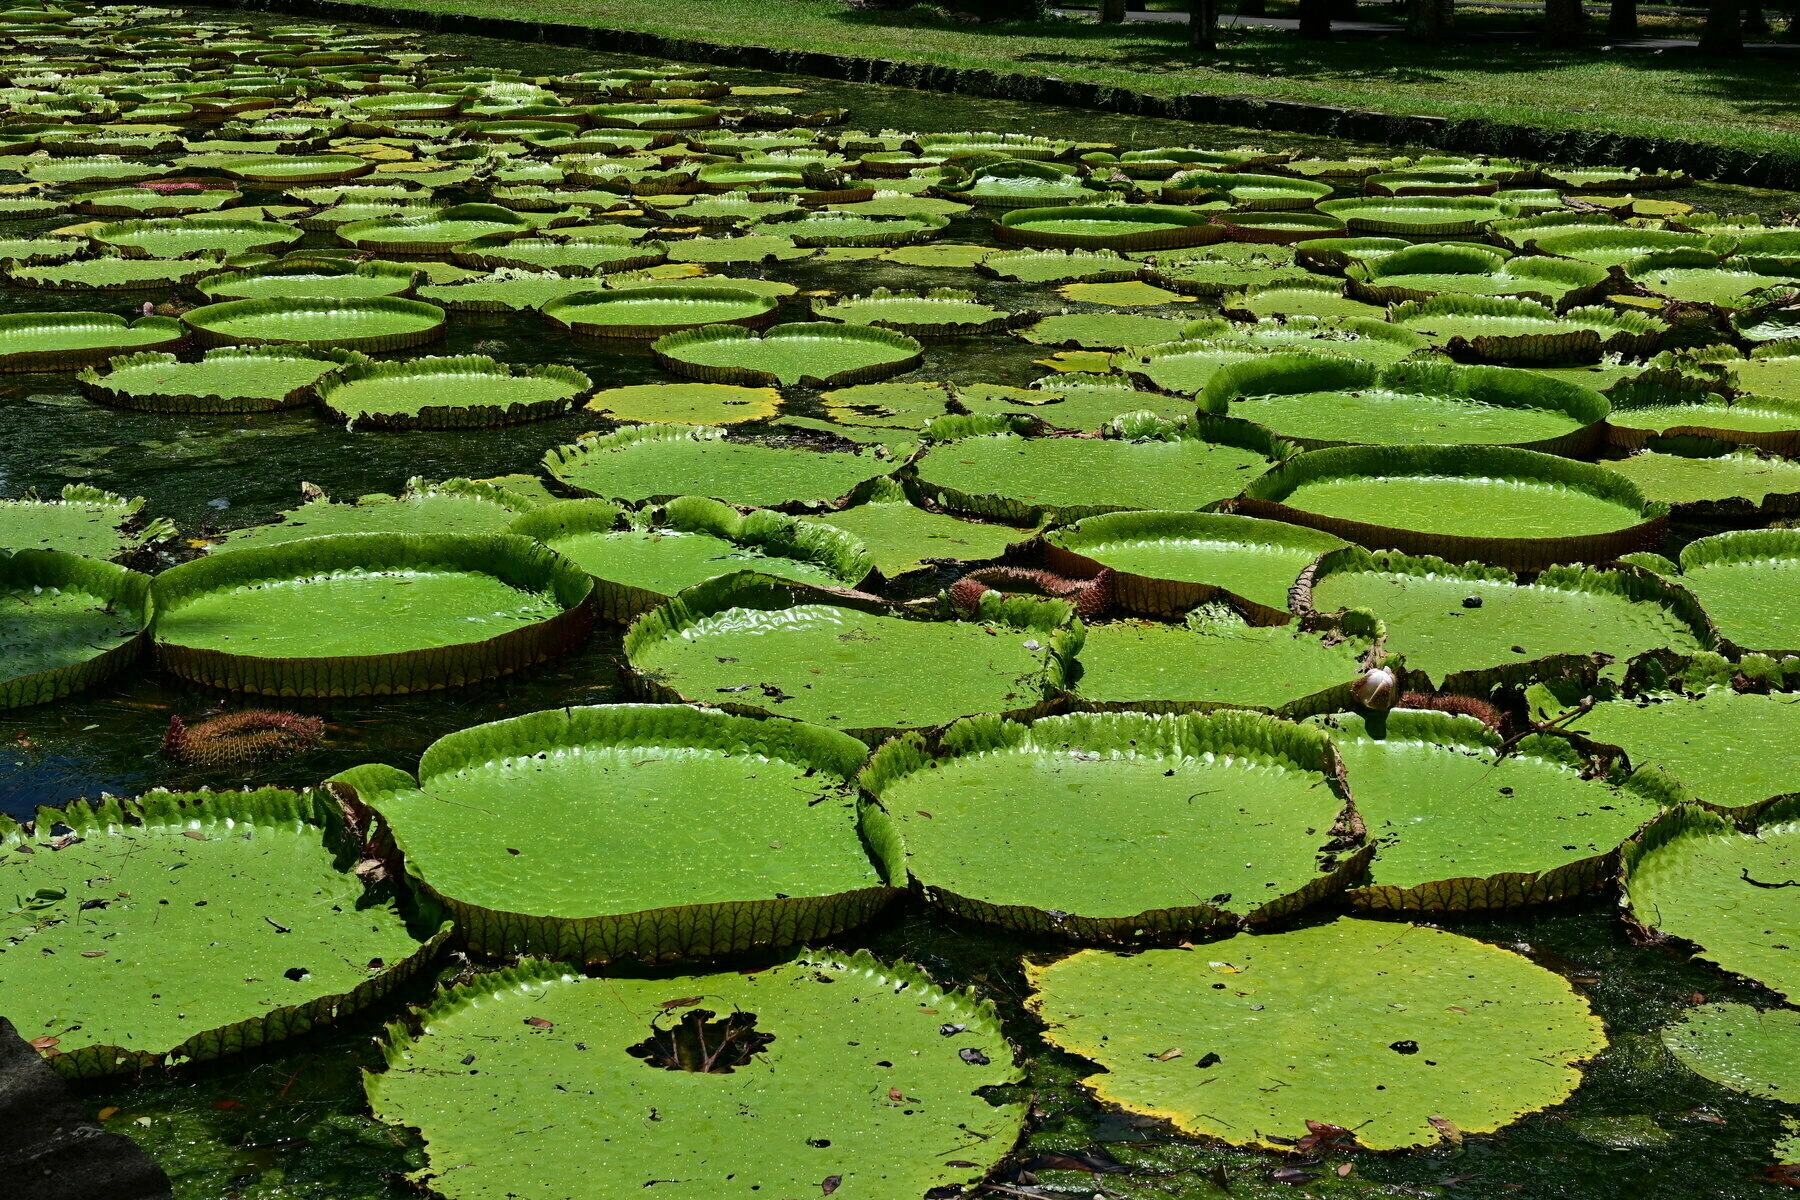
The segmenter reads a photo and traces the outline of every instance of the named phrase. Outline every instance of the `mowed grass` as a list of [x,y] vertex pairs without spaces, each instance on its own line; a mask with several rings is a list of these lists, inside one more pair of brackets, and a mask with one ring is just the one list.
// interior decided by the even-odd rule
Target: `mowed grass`
[[1395,38],[1348,37],[1331,43],[1306,42],[1286,32],[1235,30],[1218,54],[1189,51],[1184,24],[1139,22],[1105,27],[1071,18],[973,27],[906,13],[852,11],[836,0],[401,0],[378,0],[389,7],[461,15],[505,17],[644,31],[702,41],[872,56],[974,69],[1007,69],[1099,83],[1161,95],[1192,93],[1245,94],[1390,112],[1694,140],[1761,153],[1800,154],[1800,62],[1788,57],[1715,61],[1684,52],[1545,51],[1528,44],[1417,45]]

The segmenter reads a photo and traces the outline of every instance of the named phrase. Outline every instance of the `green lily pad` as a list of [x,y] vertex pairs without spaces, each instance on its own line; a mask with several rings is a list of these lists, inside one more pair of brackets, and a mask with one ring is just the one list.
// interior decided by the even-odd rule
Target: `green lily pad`
[[1317,612],[1365,609],[1385,623],[1389,651],[1405,656],[1407,668],[1446,690],[1482,692],[1496,682],[1516,683],[1563,672],[1602,653],[1622,662],[1650,650],[1667,649],[1685,655],[1712,648],[1715,641],[1706,619],[1686,593],[1642,571],[1576,566],[1549,567],[1526,584],[1502,568],[1351,548],[1326,554],[1299,603]]
[[458,246],[453,252],[454,260],[462,266],[486,270],[506,268],[552,271],[563,275],[582,276],[640,269],[661,263],[667,256],[667,247],[660,241],[635,242],[620,239],[519,237],[510,239],[478,240]]
[[946,384],[932,382],[905,382],[865,384],[824,392],[820,398],[831,421],[847,425],[917,430],[936,417],[947,415],[951,394]]
[[418,299],[438,305],[451,312],[494,313],[536,309],[541,310],[576,293],[584,293],[593,286],[590,281],[549,272],[502,268],[490,274],[438,284],[428,284],[417,288]]
[[1492,222],[1517,216],[1519,209],[1509,204],[1483,196],[1416,196],[1392,197],[1369,196],[1323,201],[1316,206],[1319,212],[1340,220],[1354,233],[1447,237],[1479,233]]
[[1071,693],[1085,706],[1099,709],[1181,713],[1226,708],[1254,709],[1284,716],[1298,716],[1342,707],[1350,702],[1350,689],[1371,640],[1306,632],[1291,626],[1252,626],[1223,603],[1203,605],[1178,625],[1136,620],[1088,624]]
[[789,239],[798,247],[890,247],[914,242],[934,234],[948,224],[948,218],[937,214],[870,216],[826,210],[762,221],[756,226],[757,230]]
[[419,278],[414,268],[403,264],[378,261],[361,263],[325,258],[300,256],[261,266],[221,272],[207,276],[197,284],[197,290],[212,300],[313,298],[349,300],[398,295],[412,291]]
[[1435,554],[1453,561],[1479,560],[1521,569],[1571,561],[1606,561],[1659,543],[1666,520],[1664,507],[1647,500],[1628,479],[1600,467],[1526,450],[1483,446],[1385,446],[1324,449],[1298,455],[1251,482],[1236,505],[1239,512],[1317,527],[1370,547],[1392,547],[1413,554]]
[[1676,516],[1736,516],[1800,511],[1800,464],[1755,449],[1708,438],[1648,438],[1645,449],[1622,460],[1608,461],[1608,468],[1632,480],[1649,500],[1667,504]]
[[875,381],[913,368],[921,359],[921,347],[915,339],[891,330],[826,322],[805,322],[777,325],[759,335],[736,325],[718,325],[662,336],[651,347],[659,362],[677,373],[708,381],[754,386],[806,384],[825,387]]
[[1563,257],[1607,267],[1620,266],[1650,254],[1686,249],[1704,249],[1711,240],[1709,235],[1630,227],[1588,228],[1571,226],[1564,228],[1551,226],[1528,240],[1541,253]]
[[529,233],[537,226],[515,211],[494,205],[469,203],[414,217],[381,218],[347,223],[333,230],[339,239],[364,251],[404,254],[442,254],[452,247],[495,235]]
[[1234,496],[1286,447],[1254,427],[1172,426],[1161,421],[1140,440],[1121,435],[1100,438],[1020,436],[1008,417],[950,417],[934,421],[927,434],[940,440],[915,463],[923,493],[947,510],[1027,523],[1049,517],[1063,522],[1113,510],[1182,507],[1198,510]]
[[[641,1196],[648,1179],[663,1193],[695,1200],[731,1194],[778,1197],[808,1195],[831,1177],[850,1194],[912,1197],[937,1187],[975,1185],[1014,1144],[1026,1114],[1023,1103],[991,1104],[979,1090],[1021,1078],[990,1003],[936,986],[914,966],[887,966],[861,952],[848,959],[814,954],[764,971],[648,979],[580,979],[561,966],[534,962],[476,978],[443,995],[422,1017],[421,1033],[389,1029],[386,1073],[366,1076],[365,1089],[379,1118],[421,1129],[430,1146],[429,1186],[450,1200],[491,1200],[537,1187],[609,1200]],[[665,1070],[628,1052],[643,1044],[675,1043],[682,1023],[752,1013],[755,1033],[773,1039],[728,1074]],[[547,1124],[577,1120],[608,1146],[608,1170],[598,1173],[585,1157],[520,1152]],[[692,996],[701,1007],[668,1008],[665,1002]],[[890,1089],[917,1101],[904,1108],[890,1098]],[[544,1087],[548,1078],[564,1080],[569,1093]]]
[[1610,408],[1604,398],[1584,387],[1506,368],[1405,362],[1384,368],[1328,355],[1277,353],[1224,366],[1212,375],[1198,400],[1202,411],[1255,422],[1307,449],[1350,444],[1429,444],[1504,445],[1574,455],[1593,451]]
[[1688,249],[1653,253],[1626,263],[1623,269],[1626,276],[1652,294],[1687,303],[1709,305],[1719,309],[1732,310],[1745,307],[1751,294],[1773,286],[1799,283],[1792,271],[1779,269],[1759,270],[1737,265],[1737,261],[1709,251]]
[[1800,1092],[1800,1012],[1790,1009],[1758,1009],[1746,1004],[1716,1003],[1689,1009],[1680,1020],[1662,1029],[1662,1040],[1669,1050],[1694,1072],[1731,1089],[1767,1099],[1792,1101]]
[[[868,919],[895,896],[900,864],[872,862],[859,831],[866,822],[850,781],[867,749],[849,736],[799,722],[752,718],[680,706],[625,704],[552,710],[465,729],[434,742],[421,759],[418,779],[387,766],[361,766],[333,777],[380,813],[405,858],[407,875],[442,902],[470,943],[494,955],[539,954],[572,961],[665,960],[724,954],[827,937]],[[517,844],[520,823],[553,820],[570,835]],[[673,804],[683,813],[664,838],[643,839],[642,828],[665,820]],[[671,849],[692,869],[671,873],[665,869]]]
[[1700,598],[1724,638],[1740,648],[1766,653],[1800,650],[1800,608],[1796,608],[1795,572],[1800,570],[1800,530],[1747,530],[1728,532],[1696,540],[1683,549],[1681,557],[1681,583]]
[[75,210],[88,215],[115,217],[174,215],[181,213],[215,211],[240,198],[240,193],[231,188],[186,190],[166,192],[148,188],[128,187],[82,192],[74,203]]
[[889,580],[933,566],[939,559],[960,562],[987,561],[998,557],[1024,533],[1014,528],[960,519],[918,507],[911,502],[899,482],[882,479],[865,489],[868,498],[855,506],[821,514],[814,520],[847,531],[864,545],[880,575]]
[[[1346,797],[1333,785],[1330,744],[1317,732],[1248,712],[1163,716],[1117,713],[1043,717],[1027,725],[984,715],[957,721],[933,738],[911,733],[882,746],[862,774],[863,786],[883,804],[905,846],[905,867],[930,900],[954,914],[1010,928],[1092,942],[1129,942],[1199,929],[1228,929],[1284,916],[1339,890],[1366,862],[1366,854],[1342,854],[1331,831],[1350,817]],[[1053,866],[1071,823],[1100,819],[1106,832],[1065,851],[1080,867],[1061,871]]]
[[183,321],[195,331],[203,345],[292,345],[374,352],[383,352],[420,346],[442,337],[446,318],[441,307],[391,296],[355,300],[305,299],[255,299],[228,301],[199,307],[184,314]]
[[165,260],[132,258],[114,253],[93,258],[64,263],[14,267],[7,274],[11,281],[25,287],[69,291],[123,291],[167,288],[171,291],[194,282],[219,266],[216,259]]
[[1384,321],[1349,318],[1298,317],[1243,326],[1216,319],[1189,324],[1181,341],[1154,346],[1120,359],[1116,366],[1143,378],[1153,386],[1183,394],[1198,394],[1221,366],[1268,352],[1305,351],[1335,354],[1381,365],[1392,364],[1430,345],[1424,336]]
[[1017,337],[1034,344],[1076,348],[1120,349],[1181,341],[1187,323],[1184,319],[1117,313],[1075,313],[1049,316],[1015,332]]
[[[23,1032],[54,1039],[51,1065],[72,1078],[127,1074],[168,1063],[208,1059],[281,1041],[363,1009],[427,967],[449,931],[420,918],[385,885],[368,883],[349,869],[357,850],[334,806],[276,788],[252,792],[170,793],[41,810],[33,830],[5,821],[0,846],[18,888],[44,899],[10,923],[0,953],[0,1001]],[[71,834],[53,854],[46,849],[55,827]]]
[[146,316],[135,321],[107,312],[18,312],[0,315],[0,372],[67,371],[135,350],[151,351],[177,347],[186,341],[186,331],[179,322],[166,317]]
[[0,500],[0,550],[52,550],[99,559],[120,558],[175,531],[167,519],[143,520],[141,514],[146,500],[142,497],[127,498],[83,484],[65,484],[56,499],[45,499],[29,492],[21,499]]
[[1307,1120],[1353,1129],[1357,1143],[1374,1151],[1432,1145],[1442,1137],[1432,1117],[1464,1133],[1488,1132],[1568,1098],[1581,1081],[1580,1065],[1607,1045],[1600,1020],[1563,978],[1511,952],[1439,929],[1377,921],[1342,920],[1290,932],[1237,938],[1189,950],[1151,950],[1131,957],[1091,950],[1026,971],[1035,992],[1027,1004],[1046,1022],[1050,1041],[1105,1068],[1088,1081],[1101,1100],[1173,1121],[1183,1132],[1273,1148],[1308,1134]]
[[105,369],[87,368],[77,376],[77,383],[92,400],[114,407],[151,412],[257,412],[311,403],[317,383],[363,357],[350,350],[273,346],[215,348],[197,362],[180,362],[174,354],[153,352],[126,355],[110,360]]
[[358,498],[354,503],[338,503],[321,496],[285,512],[275,522],[243,527],[229,532],[213,553],[343,533],[438,534],[498,534],[507,532],[512,521],[535,506],[530,498],[491,483],[454,478],[431,484],[415,476],[400,496],[377,494]]
[[1564,899],[1602,886],[1615,873],[1617,848],[1661,811],[1655,799],[1631,789],[1581,777],[1581,761],[1554,738],[1529,738],[1502,756],[1500,737],[1474,718],[1437,712],[1396,709],[1386,713],[1318,718],[1338,750],[1358,811],[1377,850],[1369,881],[1347,893],[1352,905],[1372,911],[1462,911],[1509,908]]
[[147,598],[149,578],[108,562],[48,549],[0,550],[0,710],[45,703],[90,687],[118,673],[138,658],[151,611]]
[[779,303],[777,298],[727,287],[695,287],[679,284],[598,291],[573,291],[543,305],[542,312],[551,325],[586,336],[654,339],[716,323],[759,328],[774,322]]
[[994,234],[1000,241],[1041,248],[1136,250],[1151,250],[1203,244],[1223,240],[1224,230],[1210,224],[1207,216],[1184,208],[1165,206],[1100,205],[1094,206],[1071,205],[1045,208],[1015,208],[1003,213],[994,225]]
[[1788,800],[1765,809],[1753,833],[1741,832],[1728,818],[1691,805],[1679,807],[1625,849],[1621,877],[1622,901],[1633,920],[1648,928],[1694,943],[1699,957],[1729,972],[1759,982],[1782,998],[1800,995],[1800,950],[1794,949],[1791,931],[1800,920],[1800,888],[1786,887],[1786,882],[1800,877],[1800,805]]
[[992,247],[955,243],[933,243],[898,247],[884,251],[879,257],[880,261],[914,267],[929,268],[965,269],[977,267],[997,252]]
[[889,608],[881,602],[833,595],[767,576],[744,571],[694,586],[634,622],[623,643],[634,686],[649,698],[672,702],[699,702],[814,721],[875,742],[899,730],[934,726],[974,713],[1028,714],[1038,710],[1061,678],[1079,635],[1068,625],[1069,605],[1026,597],[997,598],[983,604],[973,620],[937,620]]
[[1127,612],[1174,618],[1222,595],[1247,606],[1265,623],[1286,622],[1289,592],[1303,570],[1327,552],[1347,545],[1332,534],[1299,526],[1226,514],[1158,511],[1108,513],[1090,517],[1043,535],[1046,566],[1064,576],[1089,577],[1104,569],[1112,571],[1111,601]]
[[756,388],[714,383],[635,384],[598,391],[588,401],[586,407],[620,421],[701,425],[727,425],[773,417],[781,405],[781,394],[774,388]]
[[808,258],[816,252],[812,249],[800,247],[789,237],[772,234],[746,234],[726,237],[696,237],[667,243],[669,261],[708,264],[782,262]]
[[1510,257],[1498,249],[1460,245],[1430,244],[1409,247],[1368,262],[1352,263],[1347,269],[1351,296],[1376,304],[1391,305],[1447,293],[1533,299],[1557,308],[1600,298],[1612,277],[1606,267],[1545,256]]
[[572,564],[528,539],[510,536],[368,534],[319,537],[213,555],[166,571],[154,580],[157,657],[164,669],[190,680],[233,690],[307,696],[378,695],[430,690],[496,678],[552,657],[582,640],[591,624],[591,579]]
[[744,569],[826,588],[856,587],[873,571],[873,561],[854,537],[835,527],[759,509],[746,514],[719,501],[686,495],[669,501],[653,512],[624,516],[618,506],[602,500],[580,500],[544,505],[516,521],[509,531],[535,538],[582,567],[597,580],[596,605],[602,618],[624,624],[685,588]]
[[319,382],[315,391],[324,410],[356,427],[385,429],[486,427],[544,419],[569,410],[593,387],[590,378],[578,370],[561,364],[512,366],[478,354],[350,365]]
[[1027,250],[1003,251],[989,254],[978,267],[983,273],[997,278],[1029,283],[1106,282],[1124,281],[1139,278],[1142,269],[1139,264],[1114,251],[1104,250]]
[[1101,431],[1134,414],[1148,414],[1164,422],[1179,422],[1193,415],[1193,402],[1161,393],[1136,389],[1120,377],[1073,370],[1039,379],[1031,388],[1016,388],[1000,385],[964,385],[955,390],[955,407],[972,414],[1025,414],[1053,429],[1075,432]]
[[1575,308],[1561,314],[1531,299],[1446,294],[1422,301],[1408,301],[1392,309],[1392,320],[1402,327],[1418,332],[1456,358],[1481,362],[1546,364],[1590,362],[1609,354],[1636,358],[1653,352],[1667,326],[1660,320],[1633,312],[1618,312],[1602,307]]
[[792,505],[833,507],[859,484],[892,471],[898,464],[876,452],[840,453],[774,446],[748,441],[728,441],[720,430],[688,426],[635,426],[550,450],[543,461],[546,472],[572,490],[585,495],[629,501],[662,501],[683,495],[707,495],[728,503],[757,507]]
[[1594,742],[1626,748],[1637,768],[1655,767],[1679,782],[1680,793],[1713,807],[1729,810],[1748,809],[1775,797],[1800,791],[1793,780],[1800,767],[1800,695],[1736,693],[1727,688],[1712,688],[1695,697],[1650,693],[1633,702],[1620,699],[1597,704],[1568,725]]
[[294,185],[343,181],[368,174],[376,168],[376,162],[351,155],[339,154],[291,155],[261,154],[230,155],[215,168],[227,175],[255,182]]
[[1166,179],[1161,196],[1171,202],[1192,204],[1218,199],[1241,211],[1305,210],[1334,194],[1330,184],[1295,177],[1201,169],[1177,172]]
[[953,289],[934,289],[923,292],[907,292],[878,288],[869,293],[813,305],[813,316],[820,320],[881,327],[918,337],[945,337],[992,333],[1016,323],[1016,314],[976,301],[975,293]]
[[100,245],[114,247],[127,256],[172,259],[196,257],[226,257],[282,249],[304,236],[301,230],[278,222],[234,219],[227,214],[188,218],[160,218],[120,221],[97,225],[87,231],[90,238]]

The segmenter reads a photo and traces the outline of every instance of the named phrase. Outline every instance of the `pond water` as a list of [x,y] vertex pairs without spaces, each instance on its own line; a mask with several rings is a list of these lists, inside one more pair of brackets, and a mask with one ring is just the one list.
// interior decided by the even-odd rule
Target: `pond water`
[[[995,1000],[1025,1063],[1032,1117],[1020,1156],[1103,1148],[1143,1170],[1128,1177],[1039,1168],[1039,1183],[1074,1196],[1167,1197],[1334,1195],[1602,1200],[1764,1196],[1768,1151],[1790,1109],[1712,1085],[1673,1061],[1654,1034],[1702,993],[1709,999],[1751,999],[1754,990],[1689,962],[1677,948],[1635,946],[1617,918],[1611,891],[1526,913],[1440,922],[1470,936],[1514,947],[1574,981],[1604,1019],[1612,1042],[1566,1105],[1457,1146],[1398,1155],[1357,1154],[1349,1177],[1328,1173],[1298,1188],[1269,1178],[1275,1158],[1199,1145],[1157,1122],[1124,1116],[1094,1103],[1075,1083],[1087,1068],[1044,1042],[1025,1013],[1022,956],[1052,957],[1059,949],[950,919],[913,899],[829,945],[915,961],[944,983],[969,985]],[[586,409],[550,420],[476,432],[352,432],[309,408],[256,415],[164,416],[97,407],[63,373],[0,375],[0,495],[52,494],[71,481],[147,499],[146,513],[173,519],[182,532],[161,565],[195,553],[185,542],[270,520],[298,503],[302,480],[339,499],[400,491],[408,478],[535,474],[544,452],[614,423]],[[466,726],[538,709],[621,700],[619,631],[605,626],[580,650],[503,682],[431,695],[288,704],[326,721],[325,747],[296,759],[231,772],[175,767],[156,753],[171,714],[190,719],[229,706],[228,696],[147,669],[51,706],[0,713],[0,810],[17,817],[82,796],[255,783],[302,786],[357,763],[380,762],[411,770],[431,740]],[[112,1126],[141,1140],[192,1200],[368,1200],[417,1194],[397,1173],[422,1165],[415,1135],[376,1123],[361,1096],[358,1072],[377,1063],[371,1037],[403,1000],[423,1000],[431,980],[353,1020],[264,1052],[137,1078],[82,1084],[82,1098]],[[1253,144],[1331,158],[1392,150],[1320,139],[721,69],[716,76],[736,85],[800,85],[806,108],[843,106],[859,129],[992,130],[1140,146]],[[455,319],[434,353],[484,353],[513,364],[570,363],[606,387],[669,380],[644,349],[576,340],[531,314]],[[1000,307],[1096,313],[1105,306],[1062,300],[1042,286],[992,281],[970,271],[865,261],[800,262],[739,271],[812,291],[975,286]],[[1022,385],[1040,376],[1047,350],[1001,334],[927,343],[923,366],[904,378]],[[427,49],[533,75],[657,65],[648,60],[477,38],[435,34],[417,39]],[[162,294],[65,292],[0,287],[0,312],[130,308]],[[1658,196],[1769,216],[1796,205],[1794,195],[1697,184]],[[955,216],[942,241],[989,241],[987,218]],[[815,390],[785,388],[788,415],[823,418]],[[0,221],[0,237],[34,236],[67,220]],[[1079,870],[1081,831],[1043,853]],[[1205,316],[1203,303],[1136,310],[1152,315]],[[196,13],[258,29],[287,19]],[[301,246],[333,246],[331,235],[314,233]],[[1218,1165],[1230,1171],[1230,1193],[1216,1184]],[[1680,529],[1672,545],[1705,530]]]

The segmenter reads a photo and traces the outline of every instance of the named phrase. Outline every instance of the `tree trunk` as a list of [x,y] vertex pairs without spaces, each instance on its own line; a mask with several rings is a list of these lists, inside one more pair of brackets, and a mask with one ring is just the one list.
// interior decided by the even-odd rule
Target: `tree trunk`
[[1582,0],[1546,0],[1545,17],[1541,32],[1541,43],[1547,47],[1562,48],[1577,46],[1582,42],[1582,27],[1583,15]]
[[1702,53],[1733,56],[1741,54],[1743,49],[1742,31],[1739,22],[1739,0],[1712,0],[1704,27],[1697,47]]
[[1771,31],[1771,27],[1764,14],[1761,0],[1748,0],[1744,5],[1744,14],[1741,27],[1744,34],[1757,35],[1766,35]]
[[1126,0],[1099,0],[1098,19],[1100,23],[1120,23],[1125,20],[1126,6]]
[[1446,24],[1445,18],[1448,5],[1439,0],[1407,0],[1407,32],[1410,39],[1427,42],[1436,42],[1442,39]]
[[1335,21],[1354,21],[1359,19],[1358,0],[1331,0],[1329,11],[1330,18]]
[[1612,0],[1609,10],[1607,34],[1614,38],[1633,38],[1639,35],[1637,0]]
[[1298,9],[1298,35],[1304,39],[1327,40],[1331,37],[1331,0],[1299,0]]
[[1189,0],[1189,48],[1211,52],[1217,50],[1217,34],[1218,0]]

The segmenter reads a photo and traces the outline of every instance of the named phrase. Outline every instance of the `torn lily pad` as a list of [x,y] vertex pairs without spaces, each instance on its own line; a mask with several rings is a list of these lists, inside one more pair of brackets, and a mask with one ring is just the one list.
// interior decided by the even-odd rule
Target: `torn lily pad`
[[360,849],[331,802],[271,787],[251,792],[149,793],[137,799],[74,803],[64,810],[41,809],[32,827],[0,818],[0,853],[18,887],[40,898],[0,937],[0,1001],[23,1032],[52,1038],[51,1066],[76,1078],[134,1073],[160,1065],[215,1058],[280,1042],[365,1008],[428,967],[450,929],[395,889],[349,870]]
[[1080,634],[1069,625],[1070,605],[1022,597],[985,599],[973,620],[943,620],[893,608],[873,598],[823,593],[783,580],[744,571],[692,587],[633,623],[624,642],[633,686],[645,697],[670,702],[699,702],[814,721],[876,742],[899,730],[930,727],[973,713],[1027,714],[1038,711],[1063,677]]
[[[388,766],[361,766],[335,776],[332,784],[354,788],[357,803],[378,811],[405,860],[407,876],[442,903],[470,943],[493,955],[538,954],[575,962],[668,961],[812,941],[864,922],[894,898],[902,865],[869,858],[862,831],[869,821],[850,782],[866,755],[864,744],[844,734],[799,722],[746,717],[676,705],[619,704],[551,710],[464,729],[433,742],[420,761],[418,779]],[[567,835],[520,842],[520,824],[553,821]],[[667,826],[654,840],[641,837],[645,823]],[[666,870],[672,853],[689,869]]]
[[0,550],[52,550],[99,559],[118,559],[135,552],[147,543],[173,535],[174,526],[163,517],[147,521],[141,516],[146,500],[142,497],[127,498],[84,484],[65,484],[56,498],[44,498],[30,492],[18,499],[0,500]]
[[321,495],[279,515],[278,521],[243,527],[229,532],[213,553],[344,533],[439,534],[497,534],[507,532],[512,521],[535,506],[533,499],[491,483],[458,478],[431,483],[414,476],[399,496],[376,494],[360,497],[352,503],[339,503]]
[[[1200,930],[1226,930],[1291,914],[1341,889],[1367,862],[1351,834],[1355,819],[1336,780],[1330,743],[1318,732],[1246,712],[1165,716],[1117,713],[1042,717],[1028,724],[983,715],[957,721],[935,736],[909,734],[884,744],[861,775],[863,786],[881,801],[905,846],[905,867],[930,900],[957,915],[1014,929],[1090,942],[1133,942]],[[1071,823],[1095,821],[1106,833],[1082,841],[1078,871],[1047,870],[1043,848],[1061,844]]]
[[1464,1133],[1488,1132],[1566,1099],[1581,1082],[1580,1065],[1607,1045],[1600,1020],[1563,978],[1509,951],[1439,929],[1380,921],[1344,919],[1288,932],[1247,936],[1189,949],[1149,950],[1131,957],[1092,949],[1026,972],[1034,990],[1027,1004],[1046,1024],[1048,1040],[1105,1068],[1088,1081],[1101,1100],[1170,1120],[1186,1133],[1275,1148],[1307,1135],[1309,1120],[1353,1130],[1357,1144],[1376,1151],[1434,1145],[1442,1139],[1440,1122]]
[[[648,978],[582,979],[561,966],[534,961],[461,984],[424,1011],[418,1034],[396,1025],[387,1032],[387,1070],[364,1082],[377,1117],[421,1129],[430,1147],[429,1186],[451,1200],[492,1200],[538,1186],[605,1200],[641,1197],[648,1181],[678,1200],[699,1200],[734,1193],[775,1197],[813,1195],[826,1178],[848,1195],[907,1196],[978,1183],[1015,1143],[1026,1113],[1023,1103],[993,1105],[980,1090],[1022,1078],[990,1002],[940,987],[910,964],[887,966],[861,951],[851,958],[812,954],[761,972]],[[525,1148],[547,1124],[577,1120],[610,1148],[605,1172],[581,1157],[546,1157]],[[731,1048],[708,1064],[697,1038],[708,1027],[709,1052],[730,1031]],[[543,1086],[548,1078],[565,1079],[567,1092]]]

